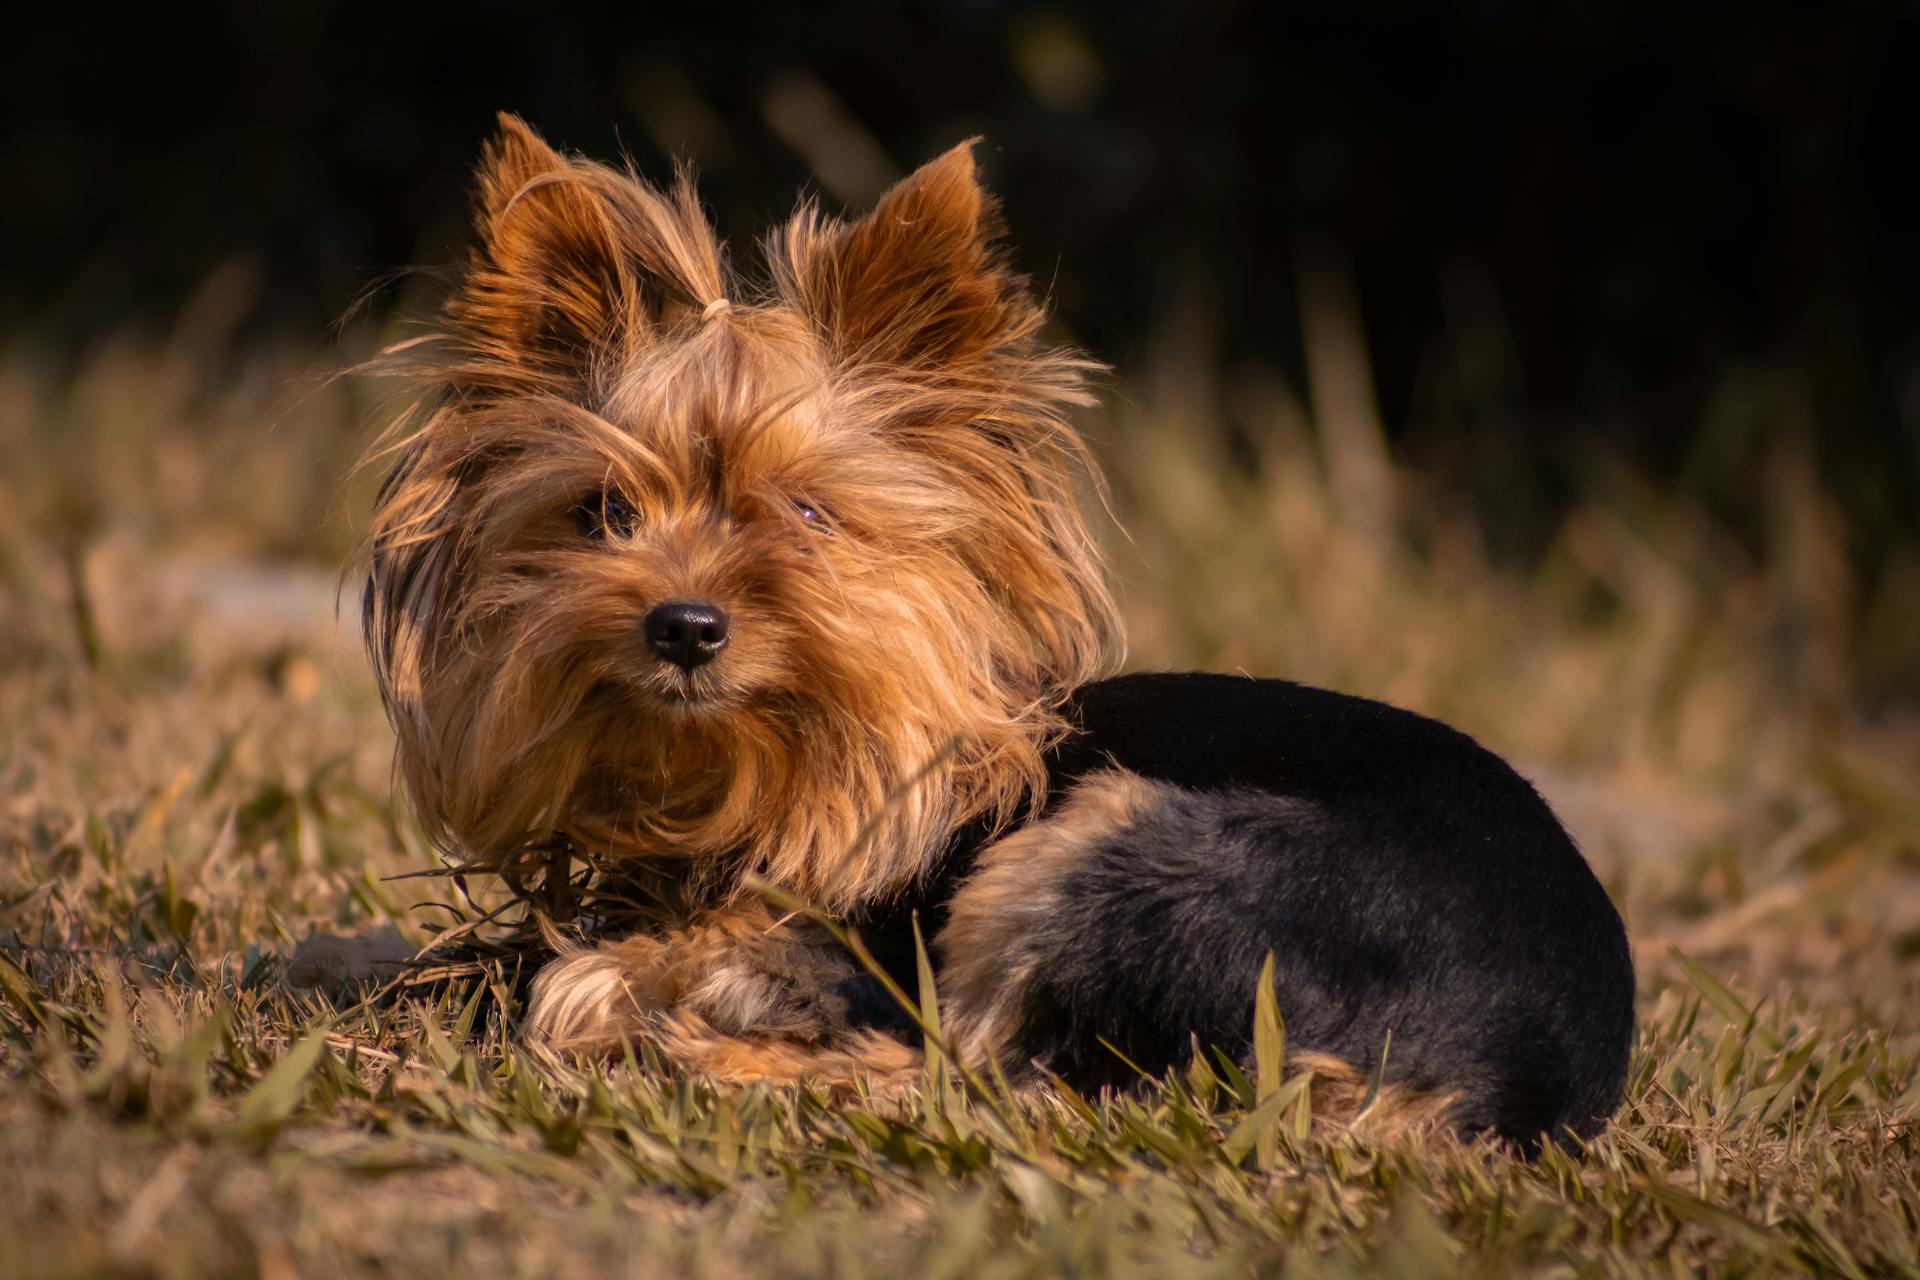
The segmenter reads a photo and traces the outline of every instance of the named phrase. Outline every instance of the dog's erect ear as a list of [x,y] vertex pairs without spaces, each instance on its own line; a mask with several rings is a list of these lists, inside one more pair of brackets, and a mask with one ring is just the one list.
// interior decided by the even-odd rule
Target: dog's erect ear
[[769,246],[773,270],[786,300],[814,320],[838,357],[848,362],[917,365],[966,363],[1030,337],[1041,319],[1025,280],[1010,269],[996,243],[1001,227],[997,203],[979,184],[970,140],[933,160],[889,189],[869,216],[847,225],[803,209]]
[[641,292],[630,255],[625,251],[613,184],[624,179],[600,166],[561,156],[515,115],[501,113],[499,133],[487,144],[477,172],[476,215],[477,241],[465,282],[448,307],[482,362],[516,378],[542,382],[581,376],[590,366],[595,352],[630,330],[639,315]]

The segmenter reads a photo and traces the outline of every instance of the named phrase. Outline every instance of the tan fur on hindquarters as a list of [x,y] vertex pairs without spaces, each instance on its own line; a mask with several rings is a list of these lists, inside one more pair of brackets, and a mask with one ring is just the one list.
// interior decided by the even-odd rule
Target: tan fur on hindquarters
[[953,897],[948,923],[934,942],[941,961],[941,992],[956,1050],[969,1065],[983,1069],[990,1060],[1013,1069],[1026,1064],[1006,1061],[1026,999],[1026,991],[1045,955],[1030,944],[1036,930],[1059,910],[1064,883],[1092,844],[1122,831],[1168,787],[1125,770],[1115,769],[1087,776],[1045,817],[988,846],[979,856],[977,868]]
[[[1091,849],[1120,835],[1144,812],[1177,792],[1175,787],[1117,768],[1086,776],[1049,815],[993,844],[980,854],[977,869],[954,895],[949,921],[934,943],[942,961],[940,993],[956,1052],[967,1065],[983,1072],[993,1063],[1018,1078],[1030,1064],[1015,1060],[1019,1022],[1027,1002],[1027,990],[1047,956],[1031,942],[1037,928],[1063,910],[1068,879]],[[1381,1140],[1442,1129],[1455,1097],[1425,1092],[1394,1083],[1379,1085],[1352,1064],[1324,1053],[1289,1053],[1288,1073],[1312,1072],[1311,1111],[1320,1129],[1355,1128]]]

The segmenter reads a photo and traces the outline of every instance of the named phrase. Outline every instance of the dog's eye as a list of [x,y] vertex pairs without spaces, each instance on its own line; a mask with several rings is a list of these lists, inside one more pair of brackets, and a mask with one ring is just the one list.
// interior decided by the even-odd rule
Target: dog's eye
[[597,540],[603,540],[610,532],[622,537],[630,537],[638,526],[638,511],[621,495],[611,490],[582,498],[572,509],[572,515],[583,536]]
[[832,532],[826,515],[820,508],[803,500],[795,499],[794,504],[795,509],[801,520],[809,526],[823,532]]

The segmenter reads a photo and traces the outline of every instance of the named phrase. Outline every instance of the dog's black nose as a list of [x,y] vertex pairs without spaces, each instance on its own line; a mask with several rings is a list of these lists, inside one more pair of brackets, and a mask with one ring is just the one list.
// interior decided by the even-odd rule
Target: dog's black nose
[[727,646],[729,634],[729,616],[718,607],[704,602],[668,601],[657,606],[645,616],[644,629],[648,645],[657,655],[689,672],[717,656]]

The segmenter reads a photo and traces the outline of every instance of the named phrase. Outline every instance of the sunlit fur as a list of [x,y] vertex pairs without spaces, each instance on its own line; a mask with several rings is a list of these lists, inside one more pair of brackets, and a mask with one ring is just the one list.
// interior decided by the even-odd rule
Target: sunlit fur
[[[381,444],[390,469],[365,540],[367,644],[398,736],[399,777],[432,838],[460,862],[499,870],[560,837],[603,859],[671,859],[718,901],[753,872],[836,910],[877,899],[915,881],[962,821],[1008,821],[1046,782],[1041,752],[1061,731],[1060,698],[1113,660],[1113,610],[1075,492],[1091,475],[1062,410],[1085,399],[1086,361],[1041,342],[1042,310],[994,244],[999,222],[963,145],[900,183],[869,216],[847,224],[805,207],[767,240],[760,283],[734,278],[685,177],[663,192],[622,171],[558,154],[509,116],[481,163],[473,260],[432,332],[393,347],[380,364],[411,381],[414,403]],[[646,652],[639,624],[653,604],[678,598],[714,601],[732,616],[731,642],[718,660],[686,673]],[[630,503],[638,520],[588,536],[607,493]]]
[[[373,453],[388,470],[365,543],[367,644],[398,736],[398,775],[433,840],[458,865],[501,873],[557,953],[534,977],[519,1031],[538,1049],[600,1058],[633,1049],[707,1076],[893,1089],[920,1078],[922,1056],[895,1000],[933,964],[947,1051],[964,1068],[1030,1085],[1055,1075],[1088,1089],[1175,1067],[1192,1045],[1251,1051],[1245,995],[1264,971],[1285,1007],[1293,1067],[1314,1072],[1314,1114],[1378,1126],[1488,1128],[1521,1145],[1596,1133],[1621,1097],[1633,1024],[1631,955],[1617,914],[1564,830],[1524,778],[1459,732],[1379,703],[1277,681],[1187,673],[1099,679],[1117,655],[1112,604],[1080,510],[1094,474],[1062,413],[1085,398],[1086,361],[1042,343],[1040,306],[994,244],[999,222],[963,145],[913,173],[851,224],[806,207],[768,238],[754,285],[732,276],[685,177],[664,193],[619,170],[561,156],[509,117],[481,161],[474,256],[431,331],[394,347],[379,363],[409,380],[412,404]],[[648,899],[626,917],[566,930],[575,854],[597,873],[586,900]],[[855,929],[869,972],[840,944]],[[826,910],[773,911],[796,895]]]

